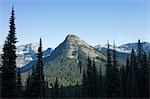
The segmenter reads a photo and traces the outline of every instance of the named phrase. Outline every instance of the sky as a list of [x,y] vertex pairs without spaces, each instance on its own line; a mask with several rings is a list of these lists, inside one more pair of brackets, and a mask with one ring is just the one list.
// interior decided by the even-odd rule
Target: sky
[[0,44],[4,44],[6,38],[9,30],[9,21],[12,5],[14,5],[15,11],[16,36],[18,41],[17,45],[26,44],[33,42],[39,42],[39,38],[41,37],[43,41],[44,50],[49,47],[55,48],[63,41],[68,34],[74,34],[78,36],[82,39],[89,43],[90,45],[94,46],[98,44],[102,44],[102,45],[106,44],[108,39],[112,43],[115,39],[116,45],[120,46],[119,45],[131,42],[137,42],[138,38],[142,41],[150,42],[150,4],[149,0],[0,0]]

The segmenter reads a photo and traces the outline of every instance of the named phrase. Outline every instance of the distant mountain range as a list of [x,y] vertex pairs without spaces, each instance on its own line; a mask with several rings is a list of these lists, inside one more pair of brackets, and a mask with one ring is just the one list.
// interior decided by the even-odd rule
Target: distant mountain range
[[[117,52],[126,53],[131,53],[131,51],[133,48],[136,52],[137,47],[137,43],[126,43],[128,44],[124,44],[122,45],[117,47],[116,45],[115,48]],[[148,53],[150,50],[150,43],[146,42],[142,42],[142,45],[145,52]],[[103,46],[99,44],[100,45],[96,45],[95,48],[99,50],[103,51],[107,50],[107,44]],[[113,49],[113,45],[110,45],[110,49]]]
[[[21,45],[17,46],[16,55],[17,53],[17,60],[16,58],[17,67],[23,67],[24,66],[33,60],[37,59],[36,58],[37,53],[39,45],[38,43],[34,42],[29,44],[23,45]],[[43,57],[45,57],[50,56],[50,55],[53,50],[52,48],[48,48],[48,49],[43,51]],[[0,46],[0,54],[2,54],[2,46]]]
[[[52,48],[48,48],[48,49],[43,51],[43,52],[44,70],[45,76],[46,76],[49,82],[53,83],[53,80],[54,82],[56,77],[62,78],[58,80],[61,84],[66,86],[72,84],[70,85],[81,84],[82,72],[86,68],[85,64],[87,63],[86,60],[88,56],[92,59],[95,58],[96,60],[95,59],[97,69],[99,70],[99,67],[102,66],[102,71],[104,71],[105,67],[104,65],[106,61],[106,59],[107,45],[101,46],[103,45],[98,45],[94,47],[89,45],[88,43],[78,37],[78,36],[71,34],[66,37],[66,38],[60,45],[53,50]],[[23,76],[23,79],[26,79],[27,77],[28,72],[31,71],[32,67],[36,65],[36,58],[37,52],[39,45],[38,43],[31,43],[29,44],[17,46],[17,50],[16,52],[17,56],[18,56],[16,61],[18,67],[21,67],[21,71]],[[118,47],[116,46],[117,55],[117,59],[118,59],[120,64],[124,64],[125,66],[125,62],[127,55],[132,51],[130,50],[135,49],[135,51],[137,47],[137,43],[127,43],[129,44],[124,44]],[[142,42],[143,47],[145,52],[147,52],[147,54],[150,50],[150,43],[146,42]],[[2,46],[0,46],[0,55],[2,52]],[[113,48],[112,45],[110,46],[111,50]],[[79,66],[79,62],[80,60],[81,64]]]

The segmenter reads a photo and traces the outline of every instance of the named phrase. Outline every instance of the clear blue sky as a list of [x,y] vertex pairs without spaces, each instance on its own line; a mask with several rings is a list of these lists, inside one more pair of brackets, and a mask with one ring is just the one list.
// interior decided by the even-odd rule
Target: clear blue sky
[[136,42],[139,37],[142,41],[146,41],[150,42],[150,18],[149,20],[150,14],[150,2],[147,0],[0,0],[0,44],[3,44],[9,30],[9,20],[12,4],[14,4],[15,8],[15,13],[16,21],[15,19],[17,37],[19,42],[16,44],[26,44],[32,42],[38,42],[41,36],[43,40],[43,44],[44,48],[50,47],[54,48],[60,44],[65,38],[69,33],[73,33],[77,35],[86,41],[91,45],[105,44],[109,39],[111,43],[114,39],[118,45],[125,43],[132,42]]

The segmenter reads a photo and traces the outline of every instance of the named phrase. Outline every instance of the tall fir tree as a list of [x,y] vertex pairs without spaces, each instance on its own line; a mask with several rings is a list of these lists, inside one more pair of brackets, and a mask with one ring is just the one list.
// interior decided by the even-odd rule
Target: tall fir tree
[[93,82],[92,83],[92,94],[93,92],[92,98],[97,98],[98,96],[98,73],[95,63],[95,59],[93,59],[92,73],[92,78],[91,78]]
[[148,89],[149,91],[149,83],[148,85],[149,81],[148,83],[149,77],[148,79],[149,75],[148,68],[147,60],[147,56],[143,49],[142,42],[141,44],[140,40],[138,40],[137,49],[137,67],[138,65],[137,70],[138,73],[136,74],[138,82],[138,97],[141,98],[145,98],[149,97],[148,91],[149,93]]
[[129,55],[127,55],[126,64],[126,66],[122,66],[121,71],[120,69],[121,75],[121,94],[122,98],[127,98],[127,81],[128,75],[130,71],[130,66]]
[[[126,98],[126,94],[127,86],[127,82],[126,69],[124,65],[123,65],[120,70],[121,78],[121,98]],[[129,61],[127,58],[127,62],[126,66],[130,65],[129,64],[128,61]]]
[[130,98],[137,98],[138,96],[138,86],[136,76],[136,58],[134,50],[132,49],[130,60],[130,64],[128,68],[127,66],[127,74],[128,72],[127,77],[127,97]]
[[87,89],[88,91],[87,86],[88,85],[87,78],[86,71],[84,69],[83,73],[82,82],[82,98],[87,98]]
[[143,65],[141,69],[142,69],[142,83],[141,87],[142,89],[140,90],[144,90],[140,93],[142,94],[141,97],[142,98],[149,98],[149,87],[150,89],[149,84],[149,72],[148,59],[146,54],[144,51],[143,58],[143,63],[142,61]]
[[106,65],[105,78],[105,97],[110,98],[112,98],[113,91],[112,86],[112,60],[109,46],[110,46],[108,41],[107,48],[107,60]]
[[112,71],[112,76],[111,74],[112,78],[112,82],[111,80],[112,86],[112,91],[113,89],[112,97],[115,98],[119,98],[120,96],[120,90],[121,92],[120,88],[121,90],[120,81],[120,75],[118,62],[116,56],[115,42],[114,41],[113,48],[113,56],[112,54],[113,58],[113,62]]
[[15,25],[15,14],[14,7],[12,7],[11,17],[10,18],[9,22],[10,24],[9,33],[5,41],[5,43],[3,47],[2,61],[1,74],[1,98],[15,98],[16,96],[16,56],[17,58],[16,53],[16,47],[15,45],[17,41],[15,40],[17,39],[15,35],[16,35],[15,28],[16,30]]
[[100,88],[98,90],[99,96],[97,97],[102,98],[104,97],[104,87],[103,89],[104,85],[103,87],[104,83],[103,85],[103,79],[101,66],[100,64],[99,77],[98,86],[99,84],[98,88]]
[[93,88],[92,83],[93,83],[92,78],[92,63],[90,57],[88,55],[87,64],[87,94],[88,98],[92,98],[93,93],[92,90],[93,89],[92,86]]
[[37,65],[34,67],[33,65],[32,73],[30,79],[29,78],[29,83],[28,83],[30,86],[29,90],[27,92],[30,94],[27,96],[31,97],[38,98],[43,98],[45,95],[45,83],[43,69],[43,65],[44,67],[43,62],[43,58],[42,45],[42,41],[40,37],[40,45],[38,49],[37,60]]
[[85,69],[83,73],[82,88],[82,97],[85,98],[97,98],[99,93],[98,92],[98,86],[99,88],[98,83],[98,74],[97,69],[95,63],[95,59],[93,59],[93,63],[90,58],[91,57],[88,57],[87,62],[87,69],[85,73]]

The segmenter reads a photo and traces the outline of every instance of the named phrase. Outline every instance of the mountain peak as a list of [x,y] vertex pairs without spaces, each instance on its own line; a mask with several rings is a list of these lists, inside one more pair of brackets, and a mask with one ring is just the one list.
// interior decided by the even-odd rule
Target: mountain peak
[[66,38],[79,38],[77,35],[73,34],[68,34]]
[[89,46],[88,43],[83,40],[79,37],[73,34],[68,34],[64,42],[65,42],[70,45],[70,44],[73,45],[82,45]]
[[68,34],[66,38],[67,41],[70,41],[79,40],[77,41],[81,40],[79,37],[73,34]]

